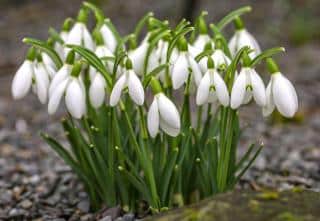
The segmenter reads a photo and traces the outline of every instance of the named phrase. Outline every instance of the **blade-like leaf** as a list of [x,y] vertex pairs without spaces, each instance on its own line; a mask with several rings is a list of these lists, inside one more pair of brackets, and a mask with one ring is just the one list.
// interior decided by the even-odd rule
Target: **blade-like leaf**
[[242,14],[250,12],[253,9],[249,6],[246,6],[242,7],[231,12],[222,19],[221,20],[218,24],[217,27],[221,30],[228,24],[231,22],[237,17],[241,16]]
[[253,59],[250,65],[252,67],[253,67],[263,60],[264,59],[265,59],[279,53],[284,52],[285,52],[285,48],[283,47],[276,47],[274,48],[268,49],[264,51]]
[[53,61],[58,69],[62,67],[63,63],[59,56],[55,50],[49,46],[48,45],[46,42],[39,40],[31,38],[24,38],[23,41],[24,43],[29,44],[47,53]]

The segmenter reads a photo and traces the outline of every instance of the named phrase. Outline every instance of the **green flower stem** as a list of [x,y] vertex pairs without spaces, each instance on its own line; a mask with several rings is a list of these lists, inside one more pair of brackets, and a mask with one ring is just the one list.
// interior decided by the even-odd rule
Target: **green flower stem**
[[231,12],[222,19],[220,21],[217,26],[219,30],[220,29],[221,30],[235,19],[242,15],[242,14],[250,12],[253,9],[249,6],[245,6]]
[[136,139],[136,138],[130,119],[123,103],[121,101],[120,103],[120,107],[122,111],[125,116],[125,118],[129,131],[130,139],[135,150],[138,156],[140,162],[144,170],[145,174],[146,177],[150,186],[151,196],[152,196],[152,200],[149,204],[154,208],[159,208],[159,199],[155,182],[154,175],[152,169],[152,165],[150,162],[150,158],[149,161],[146,157],[145,152],[143,147],[141,151],[141,149]]

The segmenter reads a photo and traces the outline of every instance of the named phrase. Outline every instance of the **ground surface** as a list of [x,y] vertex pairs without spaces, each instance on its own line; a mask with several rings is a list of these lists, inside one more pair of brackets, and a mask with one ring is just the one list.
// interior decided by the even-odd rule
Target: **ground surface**
[[[14,70],[21,60],[25,49],[19,41],[23,35],[44,36],[44,28],[49,26],[40,19],[47,15],[43,11],[51,1],[26,1],[17,7],[9,5],[0,22],[1,29],[7,31],[0,33],[0,144],[0,220],[4,219],[73,220],[92,220],[96,216],[89,213],[89,203],[86,195],[76,178],[70,170],[49,148],[39,137],[39,131],[43,130],[58,137],[62,137],[61,130],[58,121],[63,114],[63,110],[55,116],[49,118],[45,108],[31,95],[20,101],[13,101],[10,95],[10,86]],[[267,6],[262,5],[254,16],[249,18],[251,29],[259,36],[264,47],[284,42],[287,47],[287,54],[280,59],[282,70],[296,86],[299,98],[300,122],[294,122],[282,124],[272,124],[261,117],[260,110],[254,106],[246,107],[240,110],[244,124],[245,130],[239,150],[241,154],[249,144],[249,140],[261,140],[265,143],[265,147],[253,168],[245,176],[237,188],[259,190],[265,188],[270,188],[284,190],[295,186],[299,186],[317,191],[320,190],[320,85],[320,45],[316,42],[307,43],[302,46],[294,47],[289,43],[285,35],[272,35],[271,40],[267,38],[259,25],[254,25],[253,18],[262,21],[267,12],[263,8]],[[111,16],[115,17],[123,32],[127,31],[130,24],[126,24],[126,16],[136,18],[144,11],[152,8],[162,15],[171,18],[175,18],[172,11],[163,12],[170,6],[169,1],[165,1],[156,7],[151,5],[144,6],[139,12],[134,13],[125,7],[137,7],[145,1],[139,1],[138,5],[126,6],[120,1],[117,10],[123,9],[120,19],[108,9]],[[72,14],[77,7],[67,4],[61,12],[57,6],[49,5],[55,9],[48,12],[48,23],[58,27],[55,15],[61,23],[60,15]],[[278,11],[274,9],[268,16],[277,18],[271,23],[282,27],[281,18]],[[106,211],[99,217],[118,216],[119,210],[115,209],[111,211]],[[207,1],[202,1],[202,7],[208,6],[209,12],[212,8]],[[231,8],[236,8],[227,4],[222,4],[222,9]],[[44,14],[31,13],[35,8]],[[130,213],[125,220],[132,220]],[[109,1],[114,5],[116,1]],[[24,16],[26,21],[20,18]],[[17,17],[21,19],[12,20]]]

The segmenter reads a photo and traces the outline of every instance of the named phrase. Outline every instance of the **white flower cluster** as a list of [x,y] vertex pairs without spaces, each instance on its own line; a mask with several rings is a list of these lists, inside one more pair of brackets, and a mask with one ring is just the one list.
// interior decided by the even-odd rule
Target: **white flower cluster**
[[[241,105],[249,103],[252,99],[262,108],[264,116],[270,115],[276,106],[281,114],[287,117],[291,117],[296,113],[298,106],[298,101],[295,89],[288,79],[280,72],[274,63],[270,63],[272,67],[271,79],[266,89],[260,76],[254,68],[250,66],[250,61],[257,57],[261,52],[259,45],[253,36],[242,26],[238,27],[234,35],[228,43],[229,56],[221,43],[221,39],[210,37],[206,30],[199,33],[195,40],[189,43],[183,36],[172,50],[169,59],[167,58],[170,41],[167,36],[157,39],[156,46],[149,51],[151,43],[159,36],[149,31],[139,46],[128,49],[126,57],[117,70],[113,85],[108,85],[104,76],[93,67],[82,63],[79,55],[65,45],[78,45],[95,53],[101,60],[107,70],[112,73],[115,63],[117,46],[120,42],[108,22],[103,22],[91,33],[86,26],[87,16],[85,10],[81,10],[75,24],[67,20],[60,34],[60,41],[55,41],[53,47],[64,64],[58,69],[52,58],[44,51],[31,48],[26,59],[18,70],[12,81],[12,94],[15,99],[19,99],[25,96],[32,87],[42,104],[48,103],[48,113],[53,115],[64,97],[67,110],[75,118],[79,119],[86,114],[89,105],[95,108],[105,105],[106,95],[109,95],[109,106],[115,106],[119,103],[122,94],[127,92],[132,100],[137,105],[143,105],[145,101],[145,88],[141,81],[145,76],[160,65],[169,63],[168,71],[169,75],[166,75],[166,70],[162,70],[155,76],[161,82],[171,82],[172,88],[176,90],[185,85],[190,86],[190,94],[194,93],[197,106],[209,103],[216,105],[229,106],[233,109],[238,109]],[[179,112],[175,105],[162,90],[160,86],[154,92],[154,99],[149,108],[147,119],[147,124],[150,135],[154,137],[158,134],[159,128],[171,136],[179,135],[181,125]],[[239,50],[247,45],[251,49],[243,60],[239,73],[234,75],[234,81],[229,86],[225,80],[225,73]],[[212,51],[211,55],[204,56],[197,62],[197,56],[207,49]],[[87,73],[89,81],[88,85],[84,83]],[[102,58],[112,58],[106,61]]]

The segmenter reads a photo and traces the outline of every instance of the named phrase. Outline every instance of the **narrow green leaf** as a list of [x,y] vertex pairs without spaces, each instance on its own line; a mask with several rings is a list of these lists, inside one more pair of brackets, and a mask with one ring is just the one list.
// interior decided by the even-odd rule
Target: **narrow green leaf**
[[49,31],[50,36],[57,42],[58,42],[63,45],[64,43],[63,39],[61,38],[59,34],[54,28],[50,27],[48,33]]
[[279,53],[284,52],[285,52],[285,48],[283,47],[276,47],[274,48],[268,49],[264,51],[257,56],[253,59],[250,65],[252,67],[256,66],[258,63],[267,58]]
[[152,77],[154,77],[163,70],[168,67],[168,64],[162,64],[155,68],[145,76],[143,80],[143,85],[145,89],[148,85]]
[[218,24],[217,27],[221,30],[228,24],[234,20],[235,18],[241,16],[241,15],[249,12],[253,9],[249,6],[245,6],[243,7],[242,7],[233,11],[228,14],[222,19],[221,20]]
[[236,184],[247,170],[248,170],[255,160],[260,153],[264,146],[263,145],[262,143],[254,155],[250,160],[248,163],[242,170],[238,175],[235,180],[233,184]]
[[76,45],[67,45],[67,47],[71,48],[84,58],[85,60],[104,76],[108,85],[108,86],[112,87],[112,80],[110,74],[106,69],[101,60],[91,51],[83,47]]
[[43,51],[48,54],[55,64],[58,69],[59,69],[62,67],[63,63],[59,56],[55,50],[49,46],[48,45],[46,42],[39,40],[31,38],[24,38],[23,41],[24,43],[29,44]]
[[203,58],[207,56],[208,56],[212,55],[213,51],[211,50],[208,50],[204,51],[199,54],[195,57],[195,60],[198,62]]

